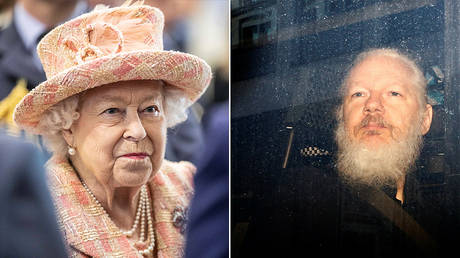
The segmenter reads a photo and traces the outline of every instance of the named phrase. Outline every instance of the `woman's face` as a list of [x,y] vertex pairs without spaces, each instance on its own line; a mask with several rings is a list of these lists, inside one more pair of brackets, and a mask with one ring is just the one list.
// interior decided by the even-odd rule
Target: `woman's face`
[[146,183],[155,173],[160,168],[164,155],[166,140],[166,124],[163,107],[163,84],[159,81],[126,81],[106,85],[87,91],[80,99],[79,111],[81,116],[72,126],[70,130],[63,132],[67,143],[76,149],[76,154],[70,158],[80,175],[86,180],[96,179],[101,185],[116,187],[138,186]]

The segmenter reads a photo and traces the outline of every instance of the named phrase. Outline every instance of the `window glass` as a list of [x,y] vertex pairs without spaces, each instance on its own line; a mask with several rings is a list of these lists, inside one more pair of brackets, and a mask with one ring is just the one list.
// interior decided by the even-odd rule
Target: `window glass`
[[[323,258],[338,255],[353,255],[357,257],[415,257],[441,257],[451,252],[460,241],[460,184],[458,116],[459,112],[459,31],[460,5],[458,1],[427,0],[411,1],[388,0],[231,0],[231,69],[232,85],[231,126],[232,136],[231,149],[232,257],[290,257],[300,253],[321,252]],[[424,136],[420,154],[407,170],[403,187],[392,184],[367,185],[350,183],[343,178],[337,166],[338,147],[335,138],[337,125],[336,111],[342,101],[339,89],[358,54],[375,48],[393,48],[407,56],[417,64],[427,84],[427,98],[432,107],[433,114],[430,129]],[[397,106],[398,111],[391,115],[404,117],[404,106]],[[402,189],[404,200],[397,199],[398,189]],[[388,150],[388,157],[397,152]]]

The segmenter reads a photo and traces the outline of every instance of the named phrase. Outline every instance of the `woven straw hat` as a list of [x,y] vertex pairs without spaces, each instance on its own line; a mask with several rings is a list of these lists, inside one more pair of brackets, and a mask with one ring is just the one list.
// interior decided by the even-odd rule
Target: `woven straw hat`
[[128,0],[124,5],[114,8],[106,8],[98,9],[69,21],[57,27],[47,34],[40,42],[37,49],[41,61],[46,74],[47,80],[39,85],[24,97],[16,107],[14,114],[14,121],[21,127],[33,133],[42,134],[41,130],[38,125],[42,115],[51,106],[71,96],[92,88],[119,81],[140,80],[161,80],[182,90],[192,103],[200,97],[208,86],[212,76],[210,67],[204,60],[192,55],[174,51],[164,51],[162,34],[164,25],[164,15],[159,9],[141,4],[142,1],[131,4]]

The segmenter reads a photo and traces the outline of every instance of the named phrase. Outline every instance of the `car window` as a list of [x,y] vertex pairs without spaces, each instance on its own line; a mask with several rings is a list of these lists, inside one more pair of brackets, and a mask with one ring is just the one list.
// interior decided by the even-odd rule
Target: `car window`
[[[453,1],[432,0],[410,1],[386,0],[231,0],[231,136],[231,195],[232,257],[281,256],[307,250],[320,251],[327,255],[355,253],[358,257],[379,257],[396,254],[405,246],[404,254],[437,257],[450,248],[454,249],[458,236],[454,233],[459,227],[459,194],[460,184],[458,116],[459,112],[459,79],[458,24],[460,3]],[[393,202],[383,201],[388,197],[394,201],[395,189],[380,186],[377,193],[351,187],[342,181],[337,171],[337,145],[334,137],[337,126],[336,111],[341,101],[339,89],[356,56],[362,52],[373,48],[393,48],[405,53],[417,63],[427,83],[427,96],[434,112],[430,130],[423,138],[421,153],[410,170],[404,190],[408,201],[393,208]]]

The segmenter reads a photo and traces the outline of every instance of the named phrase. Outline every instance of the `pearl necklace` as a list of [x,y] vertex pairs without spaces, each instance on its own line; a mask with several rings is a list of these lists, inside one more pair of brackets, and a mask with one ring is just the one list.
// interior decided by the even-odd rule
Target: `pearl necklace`
[[[141,186],[141,192],[135,218],[133,225],[131,229],[127,231],[120,230],[122,234],[129,238],[131,237],[136,230],[140,221],[140,231],[139,244],[143,244],[145,240],[145,225],[147,221],[150,242],[149,246],[142,250],[137,251],[142,255],[147,255],[153,253],[155,245],[155,237],[153,227],[152,217],[150,205],[150,200],[146,185]],[[95,202],[106,215],[110,218],[109,214],[108,214],[104,208],[100,203],[95,196],[84,182],[81,182],[83,186]]]

